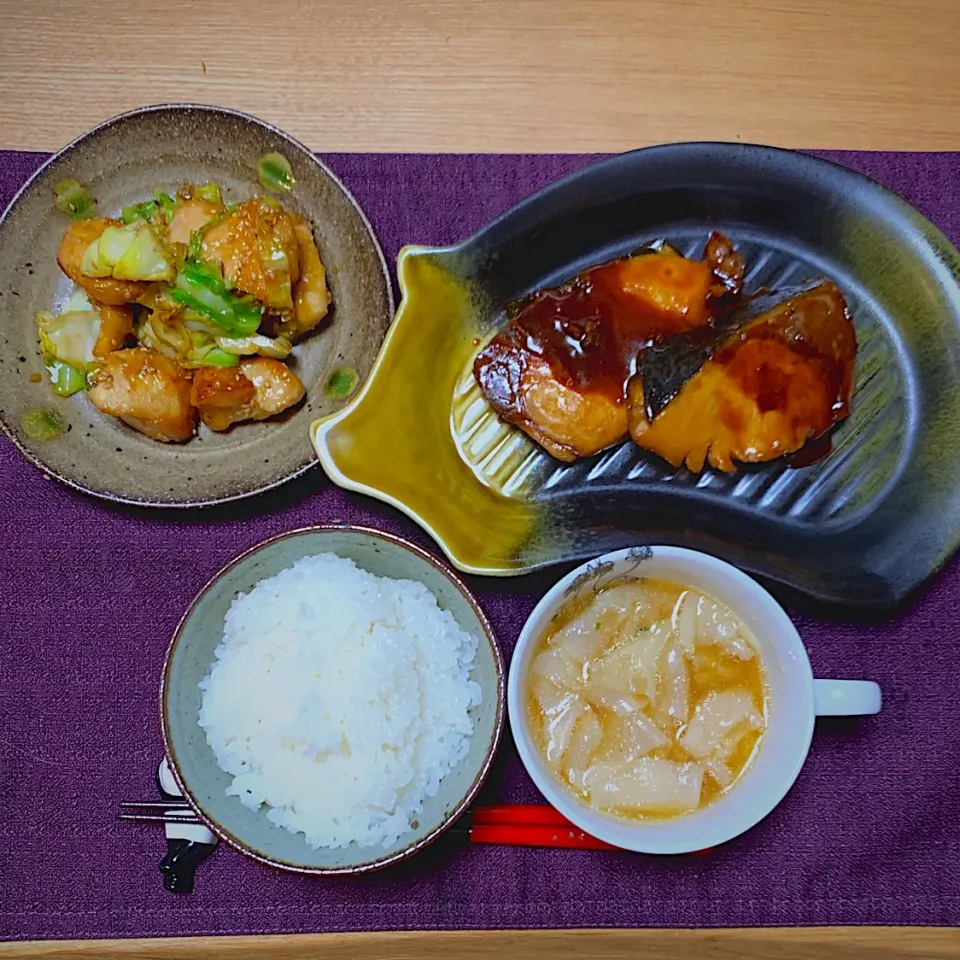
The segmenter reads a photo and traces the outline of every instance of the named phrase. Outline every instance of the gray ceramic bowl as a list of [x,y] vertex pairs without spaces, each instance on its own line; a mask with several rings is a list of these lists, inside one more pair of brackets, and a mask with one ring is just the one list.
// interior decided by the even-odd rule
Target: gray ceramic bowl
[[[161,689],[161,720],[167,760],[188,802],[215,834],[254,859],[293,872],[321,874],[352,874],[378,869],[410,856],[428,845],[465,811],[487,776],[498,746],[504,721],[505,675],[502,657],[491,628],[475,599],[451,571],[418,546],[389,534],[357,526],[318,526],[285,533],[249,550],[220,571],[202,590],[178,625],[167,652]],[[224,795],[231,777],[219,768],[198,721],[200,705],[199,681],[209,672],[222,632],[225,614],[234,598],[303,557],[328,552],[350,559],[374,575],[420,580],[435,594],[442,609],[449,610],[460,626],[480,640],[472,677],[483,688],[483,702],[471,712],[475,728],[467,755],[442,781],[438,794],[425,803],[417,826],[389,847],[360,848],[354,844],[339,850],[312,849],[303,837],[271,824],[264,814],[244,808],[236,797]]]
[[[154,506],[202,506],[247,496],[273,487],[305,471],[316,463],[308,432],[312,421],[337,411],[347,400],[326,396],[323,387],[333,370],[349,367],[365,380],[393,314],[392,289],[382,252],[362,211],[337,178],[300,144],[272,126],[233,110],[195,105],[166,105],[140,109],[107,121],[79,138],[49,160],[16,196],[0,220],[0,299],[4,321],[0,334],[0,426],[28,458],[51,475],[83,491],[117,501]],[[95,408],[83,392],[65,400],[54,396],[46,382],[31,382],[44,374],[34,317],[41,310],[60,309],[72,286],[55,263],[59,240],[69,221],[53,208],[53,187],[64,177],[84,182],[96,199],[100,215],[116,215],[123,206],[149,197],[156,186],[172,191],[186,183],[219,182],[230,202],[261,193],[256,170],[259,157],[276,150],[289,159],[297,184],[282,202],[302,214],[312,225],[334,302],[329,319],[294,348],[292,365],[307,387],[307,400],[288,415],[266,422],[240,424],[224,434],[201,428],[199,436],[182,445],[158,444]],[[71,430],[47,442],[31,440],[21,429],[22,414],[35,409],[56,409]]]

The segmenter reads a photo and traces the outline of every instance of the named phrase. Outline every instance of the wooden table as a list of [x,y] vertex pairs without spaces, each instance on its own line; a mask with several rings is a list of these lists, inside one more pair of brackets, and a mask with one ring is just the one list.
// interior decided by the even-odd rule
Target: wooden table
[[190,100],[238,107],[273,122],[319,151],[613,151],[669,140],[708,139],[760,141],[796,147],[902,149],[960,149],[960,36],[958,0],[582,0],[260,0],[0,0],[0,145],[51,151],[106,116],[149,103]]
[[[272,121],[318,151],[612,151],[671,140],[724,139],[824,148],[960,150],[960,0],[670,0],[317,0],[311,3],[288,0],[58,0],[0,0],[0,147],[52,150],[112,114],[147,103],[191,101],[230,105]],[[960,958],[960,931],[917,928],[759,929],[755,930],[384,934],[0,945],[0,955],[57,958],[143,957],[214,958],[369,958],[498,957],[678,960],[682,958]]]

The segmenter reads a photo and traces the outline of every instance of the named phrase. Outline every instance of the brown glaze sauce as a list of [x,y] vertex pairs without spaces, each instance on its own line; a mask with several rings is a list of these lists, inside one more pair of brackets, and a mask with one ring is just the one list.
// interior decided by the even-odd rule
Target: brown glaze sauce
[[495,351],[508,338],[513,344],[545,358],[558,381],[580,393],[599,393],[620,404],[624,399],[627,379],[635,372],[637,354],[659,341],[714,321],[710,307],[739,286],[743,263],[724,238],[710,241],[711,262],[689,260],[668,249],[617,260],[589,269],[561,287],[543,291],[518,304],[509,330],[498,336],[476,361],[479,377],[486,353]]
[[[795,425],[805,424],[811,438],[821,437],[839,419],[849,413],[853,361],[856,351],[856,338],[840,292],[832,283],[826,282],[773,314],[747,326],[740,335],[724,346],[714,357],[714,363],[725,366],[727,374],[754,403],[760,413],[775,411],[783,414]],[[806,466],[827,455],[830,449],[829,440],[826,449],[811,452],[807,461],[798,450],[793,456],[792,466]],[[825,342],[817,342],[807,334],[816,322],[821,330],[828,319],[834,335]],[[738,425],[726,423],[733,430]]]
[[615,322],[608,302],[601,296],[597,296],[589,279],[579,279],[564,287],[540,294],[523,308],[513,322],[514,340],[532,353],[545,357],[557,380],[582,392],[588,390],[615,397],[621,394],[627,362],[614,331]]
[[[665,244],[585,270],[566,284],[539,292],[514,305],[509,326],[494,337],[475,359],[474,374],[485,396],[500,417],[519,426],[557,458],[568,462],[612,446],[629,431],[635,442],[676,465],[685,462],[698,471],[708,450],[714,467],[730,470],[734,461],[759,462],[797,451],[848,414],[857,344],[855,332],[840,289],[830,280],[797,290],[743,294],[744,259],[724,236],[712,234],[700,260],[687,259]],[[794,455],[794,466],[814,462],[818,454]]]

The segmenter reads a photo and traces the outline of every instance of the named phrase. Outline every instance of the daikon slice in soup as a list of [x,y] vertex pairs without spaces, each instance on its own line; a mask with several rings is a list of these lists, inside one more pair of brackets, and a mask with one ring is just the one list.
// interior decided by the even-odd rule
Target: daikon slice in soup
[[558,613],[535,650],[527,675],[527,708],[534,739],[548,766],[561,781],[593,807],[629,818],[654,819],[680,817],[710,804],[735,787],[754,756],[767,725],[767,684],[758,645],[742,621],[723,602],[683,584],[653,579],[632,579],[616,582],[572,602]]

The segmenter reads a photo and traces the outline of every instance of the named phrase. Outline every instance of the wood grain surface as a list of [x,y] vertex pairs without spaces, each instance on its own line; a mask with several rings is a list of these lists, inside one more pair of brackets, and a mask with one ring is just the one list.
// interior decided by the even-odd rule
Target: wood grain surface
[[[724,139],[822,148],[960,150],[960,0],[675,0],[273,0],[150,0],[0,0],[0,148],[53,150],[104,118],[137,106],[173,100],[232,105],[276,124],[315,149],[329,151],[612,151],[671,140]],[[0,956],[76,960],[105,957],[252,960],[338,960],[479,958],[695,960],[960,958],[960,931],[928,928],[777,928],[756,930],[409,933],[0,944]]]
[[613,151],[663,141],[701,139],[756,141],[815,148],[960,149],[959,0],[572,0],[166,0],[0,0],[0,147],[51,150],[116,112],[150,103],[190,100],[238,107],[279,125],[314,149],[332,151]]
[[51,960],[94,960],[115,958],[145,960],[315,960],[477,960],[494,957],[498,960],[723,960],[954,960],[960,956],[960,931],[940,928],[837,927],[706,930],[586,931],[516,931],[300,935],[264,937],[237,937],[0,944],[0,957]]

